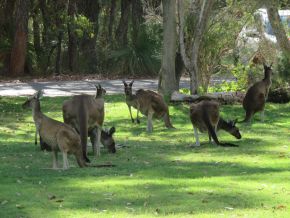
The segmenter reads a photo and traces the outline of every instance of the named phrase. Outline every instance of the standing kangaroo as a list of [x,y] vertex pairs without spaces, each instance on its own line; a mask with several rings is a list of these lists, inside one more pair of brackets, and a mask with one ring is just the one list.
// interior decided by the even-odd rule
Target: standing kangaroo
[[241,122],[250,122],[252,118],[253,115],[257,112],[261,111],[261,117],[263,121],[264,119],[264,111],[265,103],[267,99],[270,87],[272,83],[271,81],[272,71],[271,66],[273,65],[268,66],[264,64],[264,79],[256,83],[248,89],[248,90],[243,101],[243,107],[246,112],[245,119]]
[[134,123],[134,120],[132,116],[131,107],[133,107],[138,110],[137,111],[137,117],[136,119],[137,123],[140,123],[139,116],[139,110],[143,115],[147,116],[147,129],[148,133],[153,131],[153,126],[152,119],[155,118],[159,118],[157,119],[163,118],[164,120],[165,126],[168,128],[174,128],[170,122],[169,111],[168,107],[166,103],[161,95],[152,91],[140,89],[136,91],[136,94],[132,94],[132,86],[134,82],[134,80],[128,84],[124,81],[123,81],[126,100],[126,104],[127,104],[129,110],[132,123]]
[[40,90],[31,97],[21,106],[24,108],[32,108],[32,113],[36,128],[36,132],[40,135],[42,142],[49,146],[52,151],[53,161],[53,169],[57,169],[57,153],[60,149],[63,155],[63,168],[68,170],[69,166],[67,156],[68,153],[71,153],[75,155],[77,162],[80,167],[85,167],[86,165],[83,159],[82,154],[81,143],[80,138],[76,131],[68,125],[52,119],[43,114],[41,110],[39,98],[41,97],[42,93]]
[[[192,104],[190,107],[190,118],[194,129],[194,133],[196,141],[196,146],[200,146],[199,138],[197,129],[202,132],[208,131],[209,136],[210,140],[212,137],[214,141],[217,145],[224,146],[233,146],[237,147],[238,145],[233,144],[229,143],[220,143],[217,137],[216,132],[220,118],[219,113],[219,103],[214,101],[203,100],[196,104]],[[219,126],[222,127],[222,125]]]
[[104,120],[104,100],[103,95],[106,91],[98,84],[96,97],[91,96],[87,95],[82,95],[74,96],[72,99],[64,101],[62,109],[64,122],[69,125],[76,129],[76,131],[80,134],[83,153],[84,158],[87,162],[91,162],[90,161],[87,156],[87,138],[89,134],[93,147],[93,151],[95,156],[100,155],[100,145],[102,140],[104,145],[108,147],[108,150],[112,153],[116,152],[115,144],[114,140],[112,136],[115,131],[114,127],[108,132],[102,132],[102,127]]

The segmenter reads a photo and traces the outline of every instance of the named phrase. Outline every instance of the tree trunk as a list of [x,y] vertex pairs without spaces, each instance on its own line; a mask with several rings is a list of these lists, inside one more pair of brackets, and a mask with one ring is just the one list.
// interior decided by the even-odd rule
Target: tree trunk
[[39,13],[38,9],[35,9],[33,12],[32,16],[33,24],[33,39],[34,49],[37,57],[37,61],[38,63],[40,62],[41,54],[41,44],[40,35],[39,18]]
[[15,2],[17,1],[13,0],[5,0],[7,1],[3,2],[2,8],[0,12],[0,29],[1,27],[0,35],[0,39],[6,37],[10,39],[12,39],[14,35],[14,31],[13,28],[15,20],[14,18],[14,14]]
[[130,13],[130,8],[131,0],[121,0],[121,15],[118,27],[116,31],[116,33],[115,37],[117,41],[118,43],[119,41],[119,47],[124,47],[127,45],[128,41],[127,32],[128,34],[128,25]]
[[175,70],[176,86],[178,91],[179,89],[179,85],[182,74],[183,73],[185,68],[184,65],[181,54],[178,52],[177,51],[175,58]]
[[116,0],[111,0],[110,15],[108,29],[108,42],[111,43],[112,43],[113,38],[112,37],[113,26],[115,17],[115,16]]
[[87,61],[88,68],[91,72],[95,72],[97,69],[97,63],[96,42],[99,29],[99,23],[100,5],[98,0],[93,0],[95,1],[89,0],[84,0],[82,4],[83,8],[82,9],[83,14],[86,16],[93,25],[93,31],[94,35],[93,37],[89,36],[86,36],[82,42],[82,50]]
[[268,0],[266,2],[267,11],[269,20],[272,27],[274,33],[277,39],[278,44],[279,46],[282,50],[285,55],[289,58],[290,58],[290,43],[287,36],[286,32],[281,22],[278,12],[278,7],[277,3],[274,2],[276,1]]
[[184,42],[184,10],[183,1],[178,1],[179,24],[180,25],[179,30],[179,35],[180,49],[184,64],[190,75],[190,88],[191,94],[195,94],[198,92],[199,82],[198,75],[199,77],[199,67],[198,65],[199,51],[203,36],[205,32],[210,15],[211,10],[214,2],[213,0],[204,0],[202,3],[199,14],[198,19],[198,21],[194,28],[194,32],[193,41],[192,45],[191,58],[188,57],[186,53]]
[[10,76],[20,76],[24,74],[24,70],[26,55],[27,44],[28,32],[28,18],[29,0],[17,0],[16,5],[16,23],[15,21],[16,27],[14,37],[13,47],[12,48],[10,62],[10,69],[9,67]]
[[69,0],[68,11],[69,21],[67,26],[68,30],[68,48],[69,70],[72,72],[76,72],[77,68],[77,38],[75,32],[74,23],[74,19],[76,15],[77,10],[76,5],[76,0]]
[[60,75],[61,73],[61,59],[62,43],[64,32],[64,26],[63,24],[64,20],[61,15],[65,11],[67,4],[66,6],[67,1],[61,1],[55,0],[53,1],[54,5],[54,9],[57,13],[56,12],[55,23],[57,31],[57,41],[56,50],[55,69],[55,73],[56,75]]
[[176,21],[175,17],[176,7],[176,0],[164,0],[163,3],[163,46],[162,61],[161,68],[159,74],[159,92],[162,92],[166,96],[170,96],[173,92],[177,90],[175,72],[175,65],[176,43]]
[[132,14],[131,18],[132,22],[132,41],[134,46],[138,45],[137,44],[139,33],[140,29],[144,19],[143,18],[143,11],[142,4],[141,0],[133,0],[132,3]]

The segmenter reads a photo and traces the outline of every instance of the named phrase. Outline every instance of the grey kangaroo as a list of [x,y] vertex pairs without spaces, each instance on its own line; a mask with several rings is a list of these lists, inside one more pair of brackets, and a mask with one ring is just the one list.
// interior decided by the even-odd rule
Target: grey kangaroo
[[247,92],[243,101],[243,107],[246,112],[245,119],[241,122],[250,122],[252,118],[253,115],[257,112],[261,111],[261,117],[263,121],[264,119],[264,109],[265,105],[268,95],[270,87],[272,83],[271,81],[272,71],[271,66],[273,65],[268,66],[264,64],[264,76],[263,80],[260,81],[255,83],[254,85],[249,88]]
[[64,122],[69,125],[76,129],[76,131],[80,134],[83,153],[84,158],[87,162],[91,162],[87,156],[87,137],[90,136],[93,148],[93,152],[95,156],[100,155],[100,148],[101,142],[108,148],[109,152],[114,153],[116,152],[115,143],[113,136],[115,129],[113,126],[108,132],[102,131],[105,113],[104,108],[104,100],[103,96],[105,91],[99,84],[97,87],[97,93],[95,97],[87,95],[80,95],[72,97],[72,99],[64,101],[62,109]]
[[[218,128],[218,124],[220,119],[219,112],[219,103],[215,101],[213,101],[203,100],[196,104],[192,104],[190,107],[190,118],[194,129],[194,133],[196,141],[196,146],[200,146],[199,138],[197,129],[199,129],[199,131],[203,132],[207,131],[211,140],[212,137],[214,141],[217,145],[224,146],[228,146],[235,147],[239,146],[234,144],[228,143],[220,143],[217,137],[216,132]],[[220,128],[225,124],[221,123]],[[236,134],[238,138],[241,135],[237,134]],[[223,127],[225,130],[226,128]]]
[[53,169],[57,169],[57,152],[61,151],[63,155],[63,168],[68,170],[69,166],[67,156],[68,152],[72,154],[76,157],[77,162],[80,167],[84,167],[87,165],[83,159],[80,138],[76,131],[68,125],[52,119],[43,114],[41,110],[39,98],[41,97],[42,93],[40,90],[31,97],[21,106],[24,108],[32,108],[33,119],[35,123],[36,128],[36,132],[38,133],[41,138],[42,142],[49,146],[52,151],[53,161]]
[[134,80],[127,84],[124,80],[123,82],[124,86],[124,90],[126,99],[126,103],[128,107],[132,123],[134,123],[134,121],[131,110],[131,106],[138,110],[137,111],[137,117],[136,119],[137,123],[140,123],[139,117],[139,113],[140,111],[143,115],[147,116],[147,131],[152,133],[153,129],[153,124],[152,119],[155,118],[159,118],[157,119],[163,118],[166,127],[169,128],[174,128],[170,122],[169,111],[168,107],[162,96],[159,94],[149,90],[145,90],[141,89],[137,90],[135,95],[132,92],[132,86],[134,82]]

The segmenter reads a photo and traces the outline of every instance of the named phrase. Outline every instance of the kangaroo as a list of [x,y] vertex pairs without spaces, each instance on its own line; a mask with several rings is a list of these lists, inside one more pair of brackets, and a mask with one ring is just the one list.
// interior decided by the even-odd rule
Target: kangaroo
[[264,64],[264,79],[260,81],[255,83],[254,85],[249,88],[243,100],[243,107],[246,112],[245,119],[241,122],[250,122],[252,118],[253,115],[257,112],[261,111],[261,117],[263,122],[264,118],[264,111],[265,103],[267,99],[270,87],[272,83],[271,81],[272,71],[271,66],[273,65],[268,66]]
[[139,113],[140,111],[143,115],[147,116],[147,129],[148,133],[153,131],[153,126],[152,119],[155,118],[159,118],[157,119],[163,118],[166,127],[169,128],[174,128],[170,122],[169,111],[168,107],[166,103],[161,95],[152,91],[140,89],[136,91],[136,94],[132,94],[132,86],[134,82],[134,80],[127,84],[124,80],[123,82],[126,101],[129,111],[132,123],[134,123],[134,120],[132,116],[131,107],[133,107],[137,110],[137,114],[136,121],[139,125],[140,122],[139,117]]
[[213,101],[203,100],[196,104],[192,104],[190,107],[190,118],[194,129],[194,133],[196,141],[196,146],[200,146],[199,138],[197,129],[202,132],[208,131],[209,137],[209,138],[213,138],[214,142],[218,145],[223,146],[228,146],[235,147],[239,146],[234,144],[228,143],[220,143],[217,137],[216,132],[220,118],[219,113],[219,103],[215,101]]
[[[220,116],[217,128],[217,132],[218,131],[221,129],[227,132],[235,137],[235,138],[240,139],[242,138],[241,133],[240,135],[239,129],[235,124],[237,123],[237,119],[233,120],[225,121],[227,120],[225,120],[221,117]],[[209,134],[209,140],[211,143],[211,137]]]
[[63,118],[65,123],[71,126],[80,134],[83,153],[84,158],[87,162],[91,162],[90,161],[87,156],[87,137],[90,136],[93,148],[93,152],[95,156],[100,155],[100,148],[101,140],[108,148],[109,152],[114,153],[116,152],[115,144],[114,140],[112,136],[115,131],[115,128],[111,129],[110,133],[111,140],[104,139],[105,133],[102,134],[102,127],[104,119],[105,114],[104,109],[104,100],[103,95],[106,91],[98,84],[96,97],[91,96],[87,95],[82,95],[74,96],[72,99],[64,101],[62,109],[63,113]]
[[68,169],[69,167],[67,156],[68,152],[75,155],[79,167],[85,167],[86,165],[82,157],[82,153],[81,144],[80,138],[76,131],[68,125],[52,119],[48,117],[41,112],[40,102],[39,99],[42,95],[42,91],[38,91],[31,97],[21,106],[24,108],[32,108],[33,119],[35,123],[36,129],[40,137],[42,142],[49,146],[52,151],[53,161],[53,169],[57,169],[57,153],[60,149],[63,155],[63,169]]

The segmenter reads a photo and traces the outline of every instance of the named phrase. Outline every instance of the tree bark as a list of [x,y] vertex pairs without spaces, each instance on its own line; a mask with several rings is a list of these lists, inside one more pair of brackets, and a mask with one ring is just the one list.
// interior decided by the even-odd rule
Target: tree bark
[[10,69],[9,67],[10,76],[20,76],[24,74],[24,70],[26,55],[27,44],[28,34],[28,18],[29,0],[17,0],[16,5],[16,23],[15,21],[16,26],[15,30],[13,46],[12,48],[10,62]]
[[163,3],[163,44],[162,61],[161,68],[159,74],[159,92],[163,93],[166,96],[170,96],[173,92],[177,90],[175,72],[175,65],[176,43],[176,21],[175,17],[176,7],[176,0],[164,0]]
[[97,59],[96,44],[99,28],[99,23],[100,5],[98,0],[93,0],[95,1],[89,0],[83,0],[82,3],[83,8],[82,9],[83,14],[86,16],[93,25],[93,33],[94,33],[93,37],[89,36],[84,37],[81,48],[87,61],[87,63],[91,72],[95,72],[97,68]]
[[108,28],[108,42],[111,43],[112,43],[113,38],[112,37],[113,27],[115,16],[116,0],[111,0],[110,13],[109,23]]
[[34,49],[37,57],[38,63],[40,62],[41,54],[41,45],[40,34],[39,17],[39,11],[37,7],[33,12],[32,16],[33,24],[33,39]]
[[143,18],[143,11],[142,4],[141,0],[133,0],[132,3],[132,14],[131,18],[132,22],[132,41],[134,46],[138,45],[137,44],[139,34],[141,25],[142,24],[144,19]]
[[127,35],[128,31],[128,25],[130,13],[130,10],[131,0],[121,0],[121,15],[118,27],[115,34],[115,39],[116,37],[117,42],[119,42],[119,47],[125,47],[128,43],[128,39]]
[[269,20],[277,40],[277,42],[279,46],[285,55],[289,58],[290,58],[290,43],[287,37],[286,31],[285,30],[280,19],[278,11],[278,6],[276,2],[274,1],[267,0],[266,3],[267,11]]
[[68,11],[69,21],[67,26],[68,30],[68,48],[69,70],[72,72],[76,72],[77,68],[77,38],[75,32],[74,23],[74,19],[76,15],[77,11],[76,4],[76,0],[69,0]]

